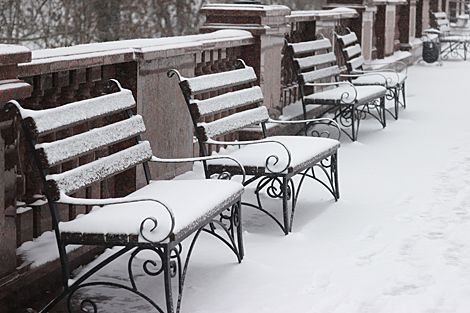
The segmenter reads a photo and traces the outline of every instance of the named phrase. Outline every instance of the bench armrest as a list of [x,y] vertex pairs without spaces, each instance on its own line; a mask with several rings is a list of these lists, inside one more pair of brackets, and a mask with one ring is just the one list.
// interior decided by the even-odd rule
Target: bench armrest
[[[356,88],[352,83],[344,81],[340,81],[342,82],[322,83],[306,83],[303,85],[311,87],[317,87],[336,86],[345,85],[351,88],[354,93],[354,97],[351,97],[349,92],[345,91],[341,94],[341,101],[345,104],[352,104],[356,101],[358,93]],[[346,101],[350,96],[352,99],[352,101]]]
[[279,162],[279,156],[274,154],[267,157],[265,163],[266,168],[269,172],[278,174],[283,172],[287,170],[290,166],[292,157],[291,158],[291,153],[287,147],[282,143],[278,141],[267,138],[267,139],[251,141],[238,141],[232,142],[218,141],[210,139],[205,142],[206,144],[236,146],[251,145],[256,144],[271,143],[275,143],[281,145],[286,152],[287,156],[287,163],[284,168],[280,170],[275,170],[271,167],[275,165]]
[[[191,158],[169,159],[164,159],[154,156],[148,161],[152,162],[173,163],[184,163],[191,162],[204,161],[218,159],[229,159],[236,163],[240,169],[242,173],[242,185],[245,181],[246,174],[244,168],[240,162],[234,158],[230,156],[226,155],[215,155],[213,156],[197,157]],[[223,174],[227,174],[225,173],[221,173],[218,178],[223,179],[227,176],[223,175]]]
[[[365,76],[377,76],[383,79],[385,86],[388,86],[390,81],[384,75],[379,73],[375,73],[370,71],[355,71],[354,73],[350,74],[341,74],[340,77],[351,78],[357,78]],[[398,74],[397,77],[398,79]]]
[[365,72],[370,71],[368,72],[372,71],[393,72],[400,72],[404,71],[407,75],[408,69],[408,65],[402,61],[397,60],[399,61],[387,62],[383,62],[365,63],[364,65],[372,66],[375,65],[397,65],[395,66],[400,68],[399,69],[398,71],[393,69],[378,69],[368,70]]
[[[91,199],[70,197],[61,191],[60,199],[56,201],[57,203],[75,205],[98,206],[102,206],[114,204],[121,204],[141,202],[155,202],[159,206],[164,208],[168,212],[171,223],[168,234],[165,235],[164,238],[160,239],[157,241],[153,241],[147,238],[144,234],[144,230],[146,230],[150,233],[155,230],[158,225],[158,222],[156,218],[150,216],[144,219],[141,223],[140,227],[139,232],[143,239],[151,243],[157,243],[165,241],[173,232],[175,225],[175,219],[174,214],[170,207],[166,204],[160,200],[149,197],[141,198],[131,196],[119,198],[97,199]],[[149,226],[144,225],[150,221],[154,225],[148,230]]]
[[[318,124],[333,125],[338,131],[338,135],[336,139],[340,141],[341,133],[341,128],[337,122],[332,119],[328,118],[317,118],[302,120],[293,120],[289,121],[275,120],[270,118],[267,122],[269,123],[284,124],[295,124],[299,123],[314,124]],[[315,134],[319,137],[322,137],[326,135],[327,138],[330,138],[330,132],[328,131],[318,131],[314,130],[311,132],[312,136]]]

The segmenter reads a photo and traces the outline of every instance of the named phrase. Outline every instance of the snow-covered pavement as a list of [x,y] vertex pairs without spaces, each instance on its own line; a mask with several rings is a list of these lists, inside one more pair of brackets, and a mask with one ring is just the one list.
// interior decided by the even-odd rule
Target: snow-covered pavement
[[[300,195],[292,233],[285,237],[279,228],[265,216],[248,208],[243,211],[245,250],[245,258],[240,265],[227,248],[208,235],[201,236],[190,264],[182,304],[182,312],[201,313],[262,313],[310,312],[315,313],[407,313],[470,312],[470,101],[469,97],[470,77],[470,61],[445,61],[443,67],[415,65],[409,68],[406,88],[407,108],[401,109],[398,121],[388,118],[388,126],[383,130],[377,121],[369,119],[361,123],[358,142],[351,143],[344,135],[339,153],[340,199],[337,203],[325,190],[313,182],[306,184]],[[146,293],[153,297],[160,297],[163,289],[159,279],[138,276],[138,282],[144,285]],[[112,297],[115,307],[110,312],[147,312],[136,302]],[[114,266],[100,272],[101,277],[125,277],[126,262],[120,261]],[[132,303],[133,308],[123,311],[122,302]],[[248,188],[245,194],[249,196],[253,190]]]

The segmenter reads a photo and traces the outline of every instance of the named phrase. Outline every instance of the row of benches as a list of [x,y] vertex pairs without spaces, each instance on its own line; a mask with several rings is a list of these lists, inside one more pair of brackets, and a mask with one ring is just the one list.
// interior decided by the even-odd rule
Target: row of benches
[[[385,126],[385,98],[388,91],[393,91],[396,118],[399,92],[403,92],[402,100],[404,105],[404,78],[392,71],[384,71],[375,75],[383,80],[370,86],[356,85],[347,81],[312,83],[318,79],[339,78],[341,70],[336,63],[329,40],[325,38],[311,42],[287,45],[297,71],[304,102],[304,114],[309,103],[330,105],[335,118],[345,125],[344,120],[351,119],[351,131],[347,132],[331,119],[323,118],[286,121],[272,120],[264,106],[261,88],[253,84],[258,80],[254,70],[238,59],[236,70],[190,78],[182,77],[177,70],[169,71],[168,77],[177,76],[193,122],[201,157],[175,160],[158,158],[150,143],[140,138],[145,132],[143,117],[134,114],[136,104],[131,91],[122,88],[117,81],[111,81],[109,94],[40,111],[25,109],[16,101],[9,102],[8,109],[16,109],[21,118],[21,125],[34,157],[49,206],[61,262],[64,291],[40,312],[47,312],[67,296],[68,306],[72,306],[71,300],[79,289],[97,285],[120,288],[141,297],[158,312],[179,312],[187,266],[196,241],[202,231],[211,234],[228,246],[240,263],[244,256],[241,209],[242,205],[258,209],[274,220],[286,235],[292,230],[295,209],[300,190],[305,179],[317,181],[329,191],[335,200],[339,200],[338,159],[339,140],[342,130],[355,141],[359,120],[376,109],[376,118]],[[76,192],[135,167],[142,167],[148,184],[124,198],[92,199],[74,197]],[[109,247],[122,246],[110,256],[85,273],[76,280],[72,280],[66,250],[68,245],[99,245]],[[206,179],[161,181],[152,180],[148,162],[203,162]],[[163,274],[165,290],[165,309],[139,290],[132,269],[133,262],[143,251],[151,251],[155,258],[144,263],[146,273],[153,276]],[[129,275],[130,285],[88,280],[96,272],[124,254],[129,254]],[[256,127],[264,138],[248,141],[222,141],[223,136],[243,130],[249,127]],[[267,136],[267,125],[285,123],[298,125],[298,136]],[[86,206],[86,214],[69,222],[60,217],[60,205]],[[282,199],[280,219],[271,207],[264,206],[260,193],[266,193],[269,197]],[[209,157],[206,145],[244,146],[227,153]],[[56,173],[57,166],[78,158],[89,160],[72,169]],[[256,203],[242,202],[242,194],[250,183],[254,185]],[[65,139],[53,140],[48,134],[73,128]],[[92,299],[83,299],[80,305],[97,312],[98,303]],[[351,61],[349,80],[358,76],[357,61]],[[330,88],[309,95],[304,91],[309,87],[326,87]],[[175,308],[172,284],[173,279],[177,280],[177,299]],[[338,37],[346,47],[353,35]],[[208,122],[203,118],[221,113],[221,118]],[[149,264],[161,268],[154,273],[146,268]],[[182,242],[187,238],[191,241],[185,253]],[[334,133],[337,139],[329,138]]]

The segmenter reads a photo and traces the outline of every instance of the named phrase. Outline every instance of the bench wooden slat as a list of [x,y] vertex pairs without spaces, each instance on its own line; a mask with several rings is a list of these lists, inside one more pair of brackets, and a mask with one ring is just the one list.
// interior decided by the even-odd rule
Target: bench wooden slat
[[317,66],[325,64],[332,63],[336,62],[336,57],[333,52],[330,52],[330,53],[312,56],[307,57],[303,58],[297,58],[296,61],[298,67],[301,71],[311,69]]
[[231,133],[245,127],[267,121],[269,118],[269,114],[267,109],[264,105],[259,107],[255,108],[232,114],[228,116],[224,117],[212,122],[206,123],[198,123],[198,131],[202,133],[205,138],[202,138],[206,141],[210,138],[215,138],[227,134]]
[[289,44],[289,49],[291,49],[292,54],[297,57],[297,56],[315,51],[326,49],[331,49],[332,46],[330,41],[327,39],[319,39],[321,40],[317,40],[308,42],[295,43]]
[[143,141],[138,144],[129,148],[120,151],[114,154],[104,157],[92,162],[59,174],[51,174],[46,177],[48,186],[50,188],[51,196],[55,202],[60,198],[60,189],[67,194],[73,193],[94,183],[115,175],[122,172],[150,159],[153,155],[150,145],[148,141]]
[[342,41],[343,46],[347,46],[357,41],[358,40],[356,34],[357,33],[352,32],[348,34],[343,36],[338,36],[338,39]]
[[333,66],[308,72],[307,73],[303,73],[300,75],[302,80],[303,80],[304,85],[306,83],[310,83],[326,78],[330,78],[339,75],[341,72],[340,68],[336,65],[334,66]]
[[353,70],[360,68],[364,65],[365,61],[362,55],[358,57],[350,60],[348,62]]
[[45,143],[36,145],[37,152],[40,157],[43,168],[48,168],[83,155],[136,136],[145,132],[145,126],[142,117],[138,115],[125,120],[114,123],[100,128],[96,128],[86,132],[50,143]]
[[189,95],[195,95],[242,84],[256,81],[257,77],[252,67],[244,67],[246,68],[234,70],[234,72],[229,74],[226,72],[205,75],[192,78],[186,78],[180,85],[184,92]]
[[195,118],[198,118],[219,113],[230,109],[234,109],[251,104],[263,102],[263,98],[264,100],[261,88],[258,86],[253,86],[253,87],[232,92],[227,93],[204,100],[192,100],[190,106],[191,104],[191,110]]
[[438,19],[440,20],[436,20],[437,25],[439,26],[444,25],[448,25],[449,23],[450,22],[446,19]]
[[435,17],[436,18],[446,18],[446,13],[444,12],[435,12],[437,13],[433,13]]
[[355,44],[355,45],[345,48],[344,51],[346,52],[348,59],[350,59],[356,56],[361,55],[362,55],[362,49],[360,45],[359,44]]
[[135,106],[135,102],[131,90],[122,90],[122,91],[96,98],[79,101],[61,106],[56,108],[38,111],[22,109],[22,113],[25,118],[26,126],[30,129],[31,133],[38,135],[43,135],[79,124],[107,115],[129,109]]

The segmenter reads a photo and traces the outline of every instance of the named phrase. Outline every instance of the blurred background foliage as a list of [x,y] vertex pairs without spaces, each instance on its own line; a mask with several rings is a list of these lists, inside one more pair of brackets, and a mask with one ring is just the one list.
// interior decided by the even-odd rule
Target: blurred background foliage
[[[59,47],[98,42],[143,38],[153,38],[197,34],[200,25],[204,22],[204,17],[199,14],[199,10],[205,3],[231,3],[231,1],[197,0],[0,0],[0,42],[4,43],[25,45],[32,50]],[[293,10],[304,10],[321,9],[325,0],[263,0],[262,4],[280,4],[288,6]]]

